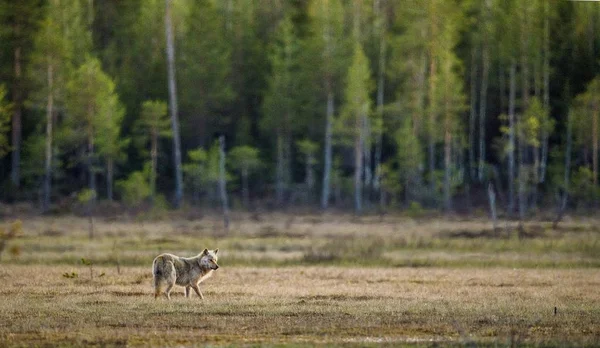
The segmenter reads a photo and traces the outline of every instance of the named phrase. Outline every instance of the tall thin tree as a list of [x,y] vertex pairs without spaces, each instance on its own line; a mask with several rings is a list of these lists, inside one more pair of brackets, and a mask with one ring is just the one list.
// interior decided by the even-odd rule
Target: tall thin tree
[[178,115],[177,93],[175,73],[175,53],[173,33],[171,18],[171,0],[165,0],[165,19],[166,41],[166,49],[168,72],[168,84],[170,105],[171,117],[171,123],[173,139],[173,155],[175,175],[175,191],[174,204],[177,209],[181,205],[183,197],[183,184],[182,173],[181,154],[180,133]]

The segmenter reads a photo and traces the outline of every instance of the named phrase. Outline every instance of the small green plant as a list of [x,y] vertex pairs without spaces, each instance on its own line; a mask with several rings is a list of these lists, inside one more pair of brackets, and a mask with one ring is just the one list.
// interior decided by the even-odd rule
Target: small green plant
[[[90,275],[90,280],[93,280],[94,274],[93,262],[84,258],[81,258],[81,263],[84,265],[89,267]],[[100,277],[98,278],[105,276],[105,274],[104,272],[97,276]]]
[[[7,232],[4,228],[0,228],[0,256],[1,256],[6,247],[8,242],[22,235],[22,224],[21,220],[15,220],[11,225]],[[17,254],[12,251],[18,251],[20,254],[20,248],[16,247],[11,248],[11,252],[13,255]]]
[[413,218],[418,218],[423,216],[425,212],[425,211],[422,206],[419,202],[411,201],[407,210],[408,217],[409,216]]
[[74,272],[68,273],[70,272],[66,272],[62,275],[64,278],[71,279],[78,278],[78,273]]

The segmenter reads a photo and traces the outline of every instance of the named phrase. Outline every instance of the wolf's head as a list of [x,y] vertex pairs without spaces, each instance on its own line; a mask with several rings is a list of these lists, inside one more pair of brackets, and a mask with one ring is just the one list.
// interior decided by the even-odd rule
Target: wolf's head
[[203,249],[205,250],[201,253],[200,264],[204,267],[213,270],[219,269],[219,265],[217,264],[218,258],[218,253],[219,249],[218,248],[214,250]]

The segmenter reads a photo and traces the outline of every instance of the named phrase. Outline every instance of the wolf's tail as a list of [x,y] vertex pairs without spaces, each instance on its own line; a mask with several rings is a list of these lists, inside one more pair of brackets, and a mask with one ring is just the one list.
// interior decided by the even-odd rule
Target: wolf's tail
[[159,296],[161,291],[161,285],[162,273],[164,269],[164,262],[165,264],[164,258],[160,257],[158,257],[154,259],[153,264],[153,282],[155,293],[155,298]]

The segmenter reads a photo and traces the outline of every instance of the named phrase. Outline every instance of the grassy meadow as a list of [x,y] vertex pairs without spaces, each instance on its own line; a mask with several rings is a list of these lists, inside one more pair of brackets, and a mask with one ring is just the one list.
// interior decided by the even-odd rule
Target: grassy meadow
[[[22,217],[22,235],[9,241],[0,259],[0,318],[0,346],[89,345],[112,346],[296,345],[370,345],[432,344],[547,345],[573,346],[600,345],[600,228],[594,219],[568,219],[556,231],[546,222],[530,222],[522,233],[515,232],[514,224],[504,222],[494,231],[487,220],[434,217],[415,219],[403,216],[295,215],[266,214],[261,216],[235,215],[229,232],[224,232],[217,217],[190,218],[166,217],[158,221],[131,218],[95,219],[93,240],[89,238],[88,219],[70,216],[52,217]],[[219,270],[201,286],[206,300],[183,298],[183,288],[175,288],[172,301],[152,298],[151,261],[160,251],[192,256],[206,248],[219,248]],[[4,228],[13,220],[5,220]]]

